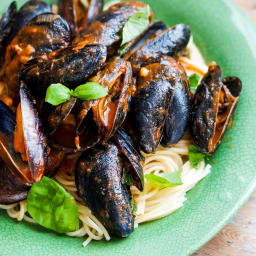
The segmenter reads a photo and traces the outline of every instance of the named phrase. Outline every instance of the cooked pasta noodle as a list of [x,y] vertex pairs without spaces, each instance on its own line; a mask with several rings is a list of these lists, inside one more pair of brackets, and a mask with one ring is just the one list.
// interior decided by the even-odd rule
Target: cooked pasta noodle
[[[159,146],[156,152],[151,154],[147,154],[143,153],[145,160],[143,168],[145,174],[156,174],[164,172],[172,172],[182,168],[182,180],[183,184],[175,187],[165,188],[161,188],[151,184],[145,180],[144,192],[140,192],[136,187],[131,186],[131,192],[137,206],[136,211],[135,225],[136,227],[141,223],[150,221],[161,218],[170,214],[182,206],[186,198],[186,192],[192,188],[210,172],[210,165],[201,162],[196,170],[191,166],[188,160],[188,145],[192,142],[187,134],[178,144],[172,147],[166,148]],[[66,189],[76,200],[78,207],[80,223],[80,229],[76,231],[67,233],[68,236],[81,237],[88,237],[83,244],[85,247],[90,241],[103,239],[110,240],[110,236],[105,228],[92,213],[90,209],[85,205],[82,199],[78,196],[73,173],[68,170],[58,173],[55,177],[56,181]],[[191,41],[189,45],[191,59],[182,57],[178,60],[183,63],[188,74],[195,72],[202,76],[207,69],[198,50]],[[0,205],[0,208],[5,209],[10,217],[19,221],[23,220],[34,223],[34,221],[27,212],[26,201],[22,201],[11,205]]]

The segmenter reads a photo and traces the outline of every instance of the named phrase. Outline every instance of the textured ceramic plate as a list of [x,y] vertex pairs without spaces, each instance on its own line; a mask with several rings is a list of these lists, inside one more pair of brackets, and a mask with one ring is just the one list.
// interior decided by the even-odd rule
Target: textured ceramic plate
[[[222,144],[214,156],[215,164],[210,175],[196,186],[188,195],[188,199],[183,207],[170,216],[154,222],[142,225],[128,239],[113,239],[109,242],[100,241],[91,243],[88,247],[82,248],[81,244],[83,240],[79,238],[73,238],[57,235],[39,227],[25,223],[18,223],[8,218],[4,212],[0,211],[0,256],[54,255],[71,256],[87,255],[100,256],[105,255],[144,256],[159,255],[164,256],[168,255],[177,256],[189,255],[209,240],[225,225],[247,199],[256,185],[256,101],[256,31],[254,26],[242,12],[228,0],[151,0],[147,1],[153,8],[156,18],[160,19],[171,25],[182,22],[190,25],[196,42],[207,61],[215,60],[223,69],[225,75],[235,75],[241,78],[243,82],[243,90],[234,120],[234,128],[228,131],[225,138],[233,138],[230,142]],[[0,9],[5,10],[10,0],[1,1]],[[18,2],[23,4],[24,0]]]

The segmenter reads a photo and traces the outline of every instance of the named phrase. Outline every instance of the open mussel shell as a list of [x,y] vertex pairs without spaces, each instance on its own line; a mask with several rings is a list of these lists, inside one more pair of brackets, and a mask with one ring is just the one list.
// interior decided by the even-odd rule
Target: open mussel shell
[[74,37],[78,35],[79,26],[81,22],[86,16],[88,10],[85,7],[80,0],[59,0],[58,3],[58,13],[69,23],[72,33]]
[[127,60],[144,44],[148,41],[155,38],[161,34],[162,32],[167,30],[169,28],[161,21],[156,21],[145,30],[138,38],[133,41],[129,47],[129,49],[125,55],[124,56],[125,59]]
[[78,162],[75,174],[76,185],[78,190],[78,192],[86,204],[92,211],[93,213],[106,228],[110,233],[120,237],[126,237],[134,230],[134,216],[133,218],[129,193],[127,190],[126,185],[122,183],[123,162],[118,149],[113,143],[107,143],[106,144],[98,146],[85,152],[84,153]]
[[65,162],[66,153],[62,151],[55,150],[52,148],[51,147],[50,152],[47,157],[47,160],[45,166],[45,170],[44,175],[47,176],[51,177],[54,176],[63,162],[64,160]]
[[82,122],[80,133],[78,135],[77,126],[76,111],[72,112],[67,116],[65,120],[63,120],[59,126],[48,138],[48,142],[54,149],[62,151],[66,153],[70,153],[70,154],[78,152],[82,152],[88,149],[93,147],[101,141],[102,135],[100,134],[95,122],[93,119],[93,114],[90,109],[87,114],[84,118]]
[[[100,141],[108,141],[122,124],[126,117],[129,107],[132,93],[134,92],[135,88],[133,84],[131,64],[121,59],[107,63],[103,69],[97,73],[94,77],[90,78],[90,81],[100,84],[108,88],[108,95],[98,100],[84,101],[77,100],[76,104],[72,103],[72,98],[67,102],[56,107],[48,116],[48,123],[51,131],[53,146],[70,153],[78,151],[83,151],[95,145]],[[75,144],[75,137],[77,140],[79,135],[79,148]],[[68,136],[64,136],[64,131],[70,135]]]
[[74,107],[76,103],[77,99],[73,97],[71,97],[69,101],[66,102],[55,107],[52,107],[50,112],[48,116],[47,115],[46,126],[46,130],[48,134],[51,134],[56,131],[57,128],[59,127],[63,120],[67,119],[66,118],[70,113]]
[[121,126],[125,119],[127,115],[129,109],[131,97],[135,89],[133,82],[132,75],[132,71],[130,63],[125,61],[123,59],[111,62],[106,66],[104,70],[98,73],[92,80],[109,87],[109,91],[107,96],[99,100],[98,104],[92,107],[94,118],[102,136],[104,141],[108,141],[108,139],[112,137],[117,129]]
[[87,124],[87,120],[86,118],[92,107],[98,104],[99,100],[92,100],[88,101],[80,101],[77,113],[78,112],[76,116],[77,122],[76,131],[76,135],[79,136],[85,131]]
[[28,194],[29,186],[24,185],[4,164],[0,158],[0,204],[10,204],[18,202],[26,199]]
[[14,175],[24,184],[32,184],[32,177],[27,164],[21,158],[20,154],[15,152],[13,143],[14,139],[14,132],[16,124],[16,120],[15,115],[1,100],[0,103],[0,117],[1,115],[0,124],[0,155],[5,164],[12,173]]
[[35,101],[30,94],[25,84],[21,82],[20,90],[20,94],[21,110],[23,125],[23,132],[28,163],[31,173],[34,182],[39,182],[44,173],[47,160],[47,148],[46,139],[43,133],[42,129],[42,125],[37,110]]
[[19,88],[19,74],[21,70],[25,68],[25,65],[28,66],[31,60],[40,57],[44,59],[47,58],[47,54],[54,52],[59,49],[66,48],[70,44],[71,40],[71,32],[68,23],[64,19],[57,15],[50,13],[46,13],[48,14],[43,14],[36,17],[20,30],[16,37],[15,37],[7,48],[5,59],[4,67],[5,75],[5,79],[8,86],[8,90],[9,96],[13,98],[16,102]]
[[181,24],[172,27],[166,30],[161,33],[157,33],[154,38],[152,38],[144,43],[141,47],[138,47],[137,51],[130,56],[129,60],[132,64],[133,69],[134,73],[139,71],[140,67],[144,66],[148,64],[160,62],[161,58],[165,56],[175,57],[186,48],[190,38],[190,29],[187,25]]
[[167,146],[173,145],[177,144],[184,135],[188,126],[189,121],[190,117],[190,100],[189,81],[185,71],[181,64],[171,58],[169,58],[161,63],[165,63],[173,68],[174,79],[175,83],[175,89],[173,97],[171,101],[167,117],[165,123],[164,131],[162,141],[161,139],[161,144]]
[[12,36],[12,38],[14,38],[21,28],[25,26],[33,19],[38,16],[42,14],[49,13],[51,12],[51,8],[50,7],[46,2],[39,0],[32,0],[27,2],[20,8],[20,9],[18,12],[13,25]]
[[87,13],[86,18],[86,20],[85,20],[83,25],[88,25],[101,13],[103,9],[104,1],[102,0],[91,0],[90,3]]
[[61,83],[69,87],[69,88],[73,88],[86,82],[88,78],[94,74],[102,67],[106,60],[107,54],[105,46],[96,44],[90,44],[92,45],[87,45],[81,48],[74,46],[69,47],[59,51],[54,57],[50,59],[36,64],[26,69],[22,72],[21,77],[26,83],[31,91],[33,95],[39,96],[45,95],[47,89],[50,84],[55,83]]
[[0,21],[0,52],[1,56],[4,56],[5,48],[9,42],[12,30],[14,21],[17,13],[17,6],[15,1],[9,5],[9,6],[7,10],[3,15]]
[[144,177],[143,170],[142,166],[140,162],[142,160],[142,156],[138,150],[137,151],[136,146],[132,138],[127,134],[123,128],[119,128],[116,132],[114,136],[114,139],[120,150],[124,156],[125,160],[125,166],[126,170],[130,172],[132,175],[134,181],[134,185],[141,191],[143,191],[144,183]]
[[135,139],[139,144],[142,150],[148,153],[154,152],[159,144],[162,137],[165,122],[168,112],[170,103],[174,94],[175,82],[173,79],[173,69],[167,65],[156,63],[147,66],[143,69],[137,82],[137,90],[135,95],[132,100],[129,116],[133,130],[136,137]]
[[191,117],[191,129],[192,137],[196,146],[204,153],[213,154],[221,142],[235,109],[242,87],[241,81],[237,77],[231,78],[232,77],[227,78],[222,81],[222,73],[220,67],[214,62],[210,64],[208,72],[203,79],[194,96]]
[[[108,55],[113,55],[120,46],[121,40],[121,31],[129,17],[134,14],[142,8],[146,6],[146,3],[136,2],[129,1],[131,2],[121,2],[111,6],[108,10],[104,11],[97,16],[89,26],[85,26],[85,28],[81,30],[80,35],[75,41],[75,42],[80,44],[85,45],[89,43],[98,43],[107,46],[108,50]],[[153,18],[150,16],[150,20]]]
[[29,1],[22,6],[19,11],[17,11],[16,2],[12,2],[5,13],[4,13],[0,22],[0,51],[3,55],[4,53],[6,48],[22,27],[26,26],[29,22],[37,16],[42,14],[44,13],[48,13],[52,12],[50,6],[46,3],[42,1],[36,0],[31,0],[33,1]]

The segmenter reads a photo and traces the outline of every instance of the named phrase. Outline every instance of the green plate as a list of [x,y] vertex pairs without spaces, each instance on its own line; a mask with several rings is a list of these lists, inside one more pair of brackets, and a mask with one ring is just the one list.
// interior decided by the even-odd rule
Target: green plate
[[[189,255],[204,244],[216,234],[232,217],[247,199],[256,186],[256,138],[255,134],[256,130],[256,33],[254,25],[230,0],[148,0],[154,11],[156,18],[164,21],[170,25],[183,22],[190,25],[196,42],[207,61],[215,60],[223,69],[225,75],[234,75],[240,77],[243,82],[243,90],[234,120],[234,128],[228,131],[225,138],[233,138],[229,143],[223,143],[214,156],[216,163],[212,169],[212,173],[193,189],[188,195],[188,199],[183,207],[170,216],[154,222],[142,225],[127,239],[113,239],[109,242],[92,242],[87,248],[82,248],[81,244],[84,239],[64,237],[50,232],[37,226],[25,223],[18,223],[8,218],[4,212],[0,211],[0,256],[55,255],[69,256],[90,255],[96,256],[109,255],[142,256],[167,255],[178,256]],[[10,0],[1,2],[1,8],[6,8]]]

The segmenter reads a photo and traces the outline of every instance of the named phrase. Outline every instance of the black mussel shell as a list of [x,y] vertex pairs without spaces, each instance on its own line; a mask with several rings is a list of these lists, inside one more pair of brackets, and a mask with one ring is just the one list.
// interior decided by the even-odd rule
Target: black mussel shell
[[54,176],[63,162],[64,161],[65,161],[66,154],[64,151],[60,151],[52,149],[50,149],[50,153],[48,154],[47,159],[45,166],[45,171],[44,175],[47,176],[51,177]]
[[131,206],[130,197],[126,187],[122,182],[123,162],[118,149],[113,143],[107,143],[106,144],[98,146],[85,152],[78,162],[76,172],[75,174],[76,184],[79,194],[94,214],[110,233],[120,237],[127,237],[134,229],[134,219]]
[[203,153],[213,154],[221,142],[225,132],[231,119],[238,101],[242,87],[241,81],[237,78],[227,78],[222,81],[222,73],[220,67],[214,62],[210,64],[208,72],[203,79],[194,96],[191,115],[191,133],[195,144]]
[[173,145],[177,144],[184,135],[188,126],[189,121],[190,117],[190,100],[189,81],[185,71],[181,64],[180,64],[173,59],[167,59],[164,63],[171,65],[174,70],[175,78],[174,77],[175,83],[175,89],[173,97],[171,101],[167,117],[165,123],[164,132],[161,144],[167,146]]
[[43,14],[36,17],[20,30],[16,37],[12,41],[8,47],[6,53],[4,67],[6,84],[8,85],[8,92],[10,97],[14,98],[14,102],[18,101],[17,97],[19,88],[19,74],[21,70],[28,66],[32,64],[34,59],[39,57],[43,58],[47,58],[47,55],[59,49],[67,47],[71,41],[71,32],[68,23],[62,18],[58,15],[50,13],[46,14]]
[[5,49],[17,34],[21,28],[25,26],[33,19],[37,16],[45,13],[49,13],[52,11],[51,10],[50,6],[46,3],[42,1],[36,0],[31,0],[33,1],[29,1],[23,5],[19,11],[17,11],[16,2],[12,2],[5,13],[4,14],[0,22],[0,51],[4,56],[5,50]]
[[120,2],[110,7],[108,10],[104,11],[97,16],[89,26],[84,26],[86,27],[80,31],[80,37],[75,40],[75,42],[80,44],[85,45],[89,43],[98,43],[104,45],[108,47],[108,55],[113,55],[120,46],[121,36],[122,33],[120,33],[122,29],[129,17],[136,13],[137,11],[146,6],[144,3],[138,2]]
[[2,57],[0,58],[3,58],[5,51],[5,49],[10,40],[10,38],[13,26],[17,12],[17,6],[15,1],[9,5],[9,6],[7,10],[3,15],[0,21],[0,53]]
[[128,52],[124,55],[124,58],[127,60],[144,44],[152,39],[153,39],[159,36],[162,32],[167,30],[168,28],[167,24],[166,26],[162,21],[156,21],[145,30],[137,39],[135,39],[129,47],[129,48]]
[[161,58],[165,56],[175,57],[186,48],[190,38],[190,29],[187,25],[181,24],[172,27],[166,30],[159,34],[159,33],[153,38],[147,41],[140,47],[137,50],[128,60],[132,63],[133,71],[138,72],[141,67],[153,63],[160,62]]
[[130,63],[123,60],[117,60],[109,63],[103,71],[99,72],[94,79],[92,80],[109,87],[109,91],[107,96],[99,100],[98,104],[92,107],[94,118],[104,141],[108,141],[114,134],[117,129],[121,126],[125,119],[127,115],[129,109],[131,97],[134,90],[134,86],[132,76],[132,69]]
[[143,191],[144,183],[144,177],[143,170],[142,166],[140,162],[142,158],[142,156],[139,151],[139,150],[136,149],[136,146],[133,140],[125,131],[121,126],[116,132],[114,136],[114,139],[120,150],[124,156],[125,162],[125,167],[127,171],[131,173],[133,178],[134,184],[140,191]]
[[69,101],[66,102],[55,107],[54,106],[52,107],[50,112],[47,116],[46,125],[46,130],[48,134],[51,134],[56,131],[57,128],[59,127],[63,120],[67,119],[66,118],[70,113],[74,107],[76,103],[77,99],[73,97],[71,97]]
[[135,95],[132,100],[130,114],[129,112],[132,127],[136,136],[135,141],[139,143],[142,150],[148,153],[154,152],[159,144],[163,134],[163,131],[170,104],[174,93],[175,85],[175,79],[173,79],[173,69],[168,65],[156,63],[147,66],[143,69],[137,82],[137,90]]
[[20,9],[18,12],[13,25],[12,36],[12,38],[14,38],[21,28],[25,26],[33,19],[38,16],[42,14],[50,13],[51,12],[51,8],[48,4],[43,1],[39,0],[32,0],[27,2],[20,8]]
[[69,23],[72,33],[74,37],[78,35],[78,32],[80,24],[84,18],[85,17],[86,17],[88,11],[82,3],[81,1],[73,0],[59,0],[58,3],[58,13]]
[[39,96],[45,95],[46,90],[50,84],[55,83],[61,83],[69,87],[69,88],[73,88],[86,82],[87,79],[98,71],[103,65],[105,63],[107,54],[104,46],[96,44],[87,45],[81,48],[75,46],[71,46],[60,51],[51,59],[36,64],[26,69],[22,72],[21,77],[26,83],[32,92],[33,95]]
[[10,204],[18,202],[26,199],[28,194],[29,186],[24,185],[4,164],[0,158],[0,204]]
[[38,182],[42,177],[44,175],[46,162],[47,162],[47,148],[46,139],[43,132],[43,128],[40,120],[35,101],[29,92],[25,84],[22,81],[20,88],[20,95],[21,109],[23,125],[23,131],[27,156],[28,160],[28,164],[32,175],[33,181]]
[[88,25],[101,13],[103,9],[104,1],[102,0],[91,0],[90,3],[87,14],[86,19],[86,25]]
[[29,170],[27,163],[24,162],[21,157],[20,154],[15,152],[13,143],[14,139],[14,132],[16,124],[16,120],[15,115],[1,100],[0,103],[0,117],[1,115],[0,122],[0,155],[5,164],[12,173],[14,175],[24,184],[31,184],[32,182],[31,172]]

